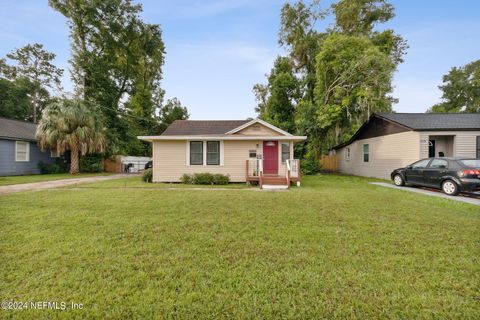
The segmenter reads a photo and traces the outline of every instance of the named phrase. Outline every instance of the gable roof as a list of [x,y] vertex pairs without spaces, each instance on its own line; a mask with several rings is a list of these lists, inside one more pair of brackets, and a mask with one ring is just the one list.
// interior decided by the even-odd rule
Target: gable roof
[[176,120],[160,135],[164,136],[181,135],[213,135],[226,134],[227,132],[245,124],[249,122],[249,120]]
[[34,141],[36,140],[35,135],[37,127],[37,124],[34,123],[11,119],[0,117],[0,138],[9,139],[13,139]]
[[480,130],[480,113],[380,113],[375,115],[377,116],[404,126],[413,130]]
[[289,136],[293,136],[291,134],[267,122],[257,118],[250,121],[234,129],[227,132],[226,134],[233,134],[238,132],[256,123],[259,123],[283,135]]
[[382,119],[408,130],[415,131],[449,131],[456,130],[460,131],[465,130],[480,130],[480,113],[381,113],[375,114],[374,112],[370,117],[355,133],[349,140],[332,148],[336,150],[348,145],[359,139],[360,135],[371,122],[373,118]]

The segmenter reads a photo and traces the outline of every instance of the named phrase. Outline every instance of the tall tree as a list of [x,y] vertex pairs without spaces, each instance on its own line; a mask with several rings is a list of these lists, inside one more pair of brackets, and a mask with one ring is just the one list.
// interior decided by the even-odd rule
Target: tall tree
[[0,116],[8,118],[26,121],[33,121],[31,98],[30,97],[34,93],[35,87],[27,78],[20,77],[13,80],[11,80],[4,78],[0,78]]
[[443,85],[438,87],[443,91],[442,97],[444,101],[431,107],[428,112],[449,113],[469,112],[472,113],[480,112],[480,59],[461,67],[455,67],[450,70],[449,73],[443,76]]
[[293,68],[293,64],[290,58],[286,57],[278,57],[275,61],[274,66],[268,78],[268,83],[267,87],[260,85],[254,87],[255,94],[259,103],[256,110],[261,118],[287,131],[294,131],[295,127],[294,118],[295,106],[300,96],[300,87]]
[[73,74],[77,95],[100,106],[104,118],[108,129],[109,153],[117,153],[125,150],[127,146],[129,125],[125,113],[141,114],[143,118],[155,118],[155,112],[154,107],[160,105],[163,92],[160,87],[160,82],[162,75],[161,70],[164,60],[164,47],[159,26],[145,23],[139,18],[143,8],[129,0],[50,0],[49,4],[67,18],[70,29],[71,42],[73,56],[71,60]]
[[174,98],[166,101],[165,105],[161,109],[159,116],[160,123],[159,128],[159,133],[161,133],[172,123],[176,120],[185,120],[189,119],[189,114],[187,108],[181,104],[180,99]]
[[321,51],[317,57],[317,76],[318,86],[316,87],[317,119],[319,126],[327,132],[327,143],[338,144],[342,134],[346,134],[346,139],[353,133],[352,128],[368,119],[373,112],[390,111],[391,105],[394,100],[389,94],[392,90],[391,80],[395,69],[395,65],[384,52],[379,49],[368,37],[362,37],[339,34],[332,34],[326,39]]
[[[287,3],[282,7],[279,37],[279,44],[286,49],[294,67],[294,74],[298,79],[299,98],[293,108],[287,108],[295,117],[295,131],[309,137],[306,145],[297,150],[297,154],[309,158],[312,163],[316,162],[320,153],[325,151],[334,144],[348,138],[359,125],[363,121],[374,111],[389,111],[395,99],[391,97],[393,72],[400,63],[407,47],[406,42],[392,30],[380,30],[378,25],[394,18],[394,7],[386,0],[339,0],[326,10],[321,8],[319,1],[312,1],[309,5],[300,0],[293,3]],[[269,98],[273,96],[273,90],[283,90],[278,96],[286,97],[290,87],[281,88],[270,85],[271,74],[266,85],[255,85],[254,91],[258,101],[257,111],[262,116],[268,109]],[[326,18],[334,18],[334,24],[322,30],[318,30],[318,23]],[[274,112],[269,117],[281,116],[285,109],[270,109]]]
[[58,68],[52,63],[56,55],[44,49],[42,44],[34,43],[15,50],[8,54],[7,57],[14,62],[14,65],[7,65],[4,59],[1,68],[5,76],[11,80],[21,77],[28,79],[34,86],[31,98],[33,122],[37,123],[37,114],[47,102],[49,96],[48,89],[61,89],[61,77],[63,73],[63,69]]
[[51,62],[55,59],[55,54],[44,49],[42,44],[36,43],[32,44],[29,44],[6,55],[8,58],[16,62],[16,65],[12,66],[11,70],[13,78],[22,77],[28,78],[34,86],[32,97],[33,122],[37,123],[37,113],[41,112],[40,107],[42,99],[45,103],[46,92],[48,89],[60,89],[61,84],[60,79],[64,70],[57,67]]
[[70,149],[71,154],[71,164],[70,173],[75,174],[79,173],[79,157],[86,154],[104,151],[105,143],[105,135],[103,126],[94,113],[94,108],[79,100],[71,100],[63,99],[49,105],[43,112],[43,116],[37,128],[36,136],[38,140],[39,145],[42,150],[51,149],[56,151],[61,154]]

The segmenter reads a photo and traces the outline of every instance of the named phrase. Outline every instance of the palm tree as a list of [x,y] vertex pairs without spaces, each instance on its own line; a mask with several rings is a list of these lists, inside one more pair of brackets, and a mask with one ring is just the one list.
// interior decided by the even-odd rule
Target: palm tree
[[77,100],[62,99],[55,102],[46,107],[42,113],[42,117],[37,128],[36,136],[38,140],[39,147],[43,150],[50,149],[62,154],[67,150],[71,150],[71,157],[70,174],[78,174],[79,170],[79,154],[83,155],[95,152],[103,152],[105,145],[105,137],[104,130],[95,115],[87,105],[83,101]]

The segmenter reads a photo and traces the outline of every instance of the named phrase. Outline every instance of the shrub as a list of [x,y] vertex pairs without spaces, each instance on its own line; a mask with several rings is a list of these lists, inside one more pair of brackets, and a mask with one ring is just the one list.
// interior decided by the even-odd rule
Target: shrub
[[209,173],[197,173],[193,175],[193,184],[204,185],[212,185],[213,183],[213,175]]
[[312,175],[318,173],[320,168],[319,167],[319,162],[314,159],[304,159],[302,162],[301,170],[302,174],[308,175]]
[[58,163],[54,163],[46,164],[41,161],[38,163],[38,167],[39,169],[41,174],[49,174],[62,173],[67,172],[64,167],[63,167]]
[[180,180],[182,183],[186,184],[209,185],[225,185],[229,183],[230,179],[228,175],[219,174],[203,173],[197,173],[193,174],[183,174]]
[[80,159],[80,171],[86,173],[95,173],[102,172],[103,170],[102,162],[103,156],[100,154],[90,154],[88,155],[82,156]]
[[183,174],[181,178],[180,179],[181,183],[186,184],[193,184],[193,176],[190,174],[185,174],[187,173]]
[[150,168],[145,170],[142,176],[142,181],[149,183],[152,183],[153,179],[153,170]]
[[220,185],[225,185],[229,183],[230,182],[230,178],[228,175],[218,174],[214,174],[213,177],[213,184]]

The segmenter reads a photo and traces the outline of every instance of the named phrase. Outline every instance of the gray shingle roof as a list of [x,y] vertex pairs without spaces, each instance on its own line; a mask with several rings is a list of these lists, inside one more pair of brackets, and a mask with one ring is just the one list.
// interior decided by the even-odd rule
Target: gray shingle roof
[[161,135],[218,135],[223,134],[236,128],[250,121],[251,120],[175,120]]
[[0,138],[16,139],[23,140],[28,140],[35,141],[35,133],[37,128],[37,124],[0,117]]
[[470,130],[475,129],[480,130],[480,113],[401,113],[378,113],[379,116],[395,122],[412,129],[413,130]]

